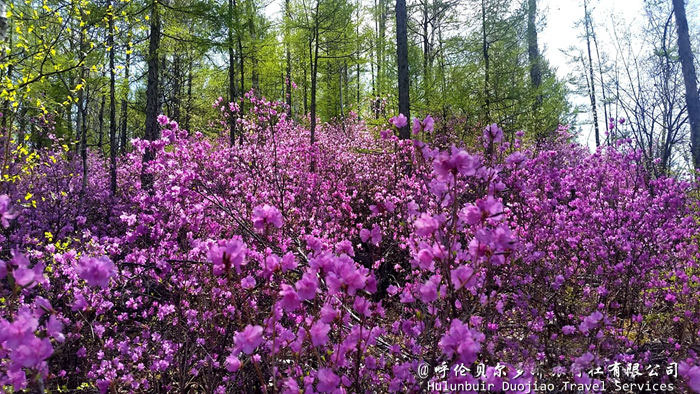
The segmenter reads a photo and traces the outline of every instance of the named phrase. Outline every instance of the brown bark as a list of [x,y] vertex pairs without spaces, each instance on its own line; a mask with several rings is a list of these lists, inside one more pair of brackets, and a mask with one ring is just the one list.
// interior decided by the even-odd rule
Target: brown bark
[[[408,64],[407,18],[406,0],[397,0],[395,9],[396,15],[397,49],[398,85],[399,113],[405,115],[410,121],[409,81]],[[410,138],[410,129],[408,124],[399,130],[399,138],[404,139]]]
[[698,93],[696,73],[693,60],[693,55],[690,44],[688,26],[686,16],[684,0],[673,0],[674,12],[678,33],[678,38],[679,56],[682,68],[685,86],[685,95],[691,132],[691,148],[693,164],[695,171],[700,170],[700,99]]
[[[146,97],[145,139],[151,141],[157,140],[160,134],[158,126],[157,119],[159,108],[159,63],[158,54],[160,43],[161,28],[160,23],[160,17],[158,7],[158,0],[154,0],[152,4],[150,23],[150,28],[149,49],[147,57],[148,75]],[[153,184],[153,179],[152,175],[142,171],[141,178],[142,188],[151,191]],[[143,157],[143,162],[147,163],[155,158],[155,152],[151,149],[146,149],[145,153]]]

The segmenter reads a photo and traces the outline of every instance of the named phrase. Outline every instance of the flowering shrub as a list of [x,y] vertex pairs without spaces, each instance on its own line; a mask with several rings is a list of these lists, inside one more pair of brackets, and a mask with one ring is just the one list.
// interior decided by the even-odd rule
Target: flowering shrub
[[[419,140],[399,141],[392,126],[380,130],[380,139],[356,118],[344,127],[322,125],[316,145],[309,145],[309,132],[288,119],[283,105],[248,94],[245,114],[237,104],[214,103],[225,117],[234,116],[243,137],[231,147],[225,129],[218,140],[180,129],[177,123],[161,116],[162,137],[155,141],[134,140],[135,151],[122,159],[118,169],[120,192],[112,199],[79,201],[88,194],[72,187],[74,176],[54,185],[38,174],[31,186],[46,196],[62,195],[69,207],[61,221],[42,219],[42,204],[22,206],[23,184],[14,184],[8,196],[0,198],[0,216],[3,221],[3,297],[0,365],[2,386],[96,389],[100,391],[305,392],[416,392],[445,379],[451,383],[507,385],[576,383],[582,385],[613,378],[591,372],[597,366],[613,363],[678,364],[679,380],[662,373],[658,381],[699,391],[698,238],[697,201],[690,197],[691,185],[669,178],[651,179],[636,162],[638,153],[621,146],[590,154],[567,142],[568,132],[562,127],[560,139],[537,151],[523,149],[518,138],[510,145],[497,124],[485,128],[478,151],[455,144],[444,150]],[[86,188],[101,196],[109,178],[95,156]],[[412,123],[415,136],[432,134],[435,123],[430,116]],[[68,172],[74,163],[63,157],[42,171]],[[442,365],[461,366],[461,373],[443,377],[435,371]],[[140,172],[153,174],[153,191],[141,190]],[[155,161],[141,163],[145,148],[156,150]],[[402,128],[410,121],[400,114],[390,122]],[[643,380],[619,376],[618,383],[639,383]]]

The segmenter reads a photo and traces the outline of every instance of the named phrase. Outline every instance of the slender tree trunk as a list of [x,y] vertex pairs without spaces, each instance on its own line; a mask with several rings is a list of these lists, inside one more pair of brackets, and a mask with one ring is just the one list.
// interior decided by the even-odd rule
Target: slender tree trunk
[[[242,42],[242,38],[240,33],[237,29],[236,35],[237,41],[237,46],[238,52],[237,54],[239,62],[240,82],[240,93],[242,97],[246,93],[245,86],[245,79],[244,56]],[[235,21],[236,26],[241,26],[239,18],[239,12],[234,13]],[[245,101],[241,99],[240,103],[240,112],[241,116],[245,111],[244,106]],[[233,0],[233,7],[235,11],[237,9],[237,5],[236,0]],[[243,136],[241,131],[240,136],[241,142],[243,137]]]
[[86,88],[84,100],[82,106],[82,110],[81,141],[81,157],[83,168],[83,174],[81,188],[81,192],[85,190],[87,186],[88,173],[89,171],[87,160],[87,142],[88,128],[87,124],[88,114],[88,106],[90,98],[90,90]]
[[[233,29],[233,20],[234,4],[233,0],[228,0],[228,44],[229,66],[228,70],[229,84],[229,102],[235,102],[238,95],[236,91],[236,81],[235,68],[236,60],[234,54]],[[229,117],[229,141],[231,146],[235,145],[236,123],[236,117],[232,112]]]
[[185,130],[190,130],[190,121],[192,109],[192,66],[190,61],[188,68],[188,78],[187,85],[188,83],[187,92],[187,105],[185,121]]
[[484,89],[485,109],[485,113],[487,120],[490,120],[490,91],[489,87],[490,83],[489,79],[490,69],[489,46],[487,39],[486,9],[485,4],[485,0],[481,0],[482,16],[482,49],[484,61]]
[[[404,115],[410,120],[409,84],[408,63],[407,19],[406,0],[397,0],[395,9],[396,15],[397,51],[398,81],[398,89],[399,113]],[[404,139],[410,138],[410,132],[408,124],[399,130],[399,138]]]
[[115,77],[115,58],[114,35],[114,13],[115,11],[111,0],[110,2],[108,45],[110,47],[109,56],[110,78],[110,107],[109,111],[110,123],[109,140],[110,138],[110,190],[112,195],[116,194],[117,185],[116,164],[116,158],[118,149],[116,137],[117,128],[116,119]]
[[311,92],[310,115],[310,142],[312,146],[315,142],[316,114],[316,104],[317,82],[318,57],[319,45],[318,38],[319,40],[318,11],[318,4],[320,0],[317,0],[316,5],[314,33],[314,37],[313,41],[314,47],[314,51],[311,64]]
[[[446,85],[446,81],[445,74],[446,76],[446,71],[443,47],[442,31],[441,26],[438,26],[438,43],[440,56],[439,59],[440,75],[441,85],[440,89],[441,93],[441,97],[444,98],[447,90]],[[443,118],[447,118],[447,111],[446,100],[442,99],[442,112]]]
[[[120,144],[120,151],[123,155],[126,151],[127,139],[127,122],[128,110],[127,106],[130,87],[129,81],[130,73],[130,53],[131,55],[130,43],[126,51],[125,66],[125,91],[121,101],[121,121]],[[129,33],[129,42],[132,36]]]
[[17,144],[19,145],[28,146],[25,143],[25,138],[27,118],[27,114],[28,108],[27,106],[23,106],[23,107],[19,114],[18,119],[18,133]]
[[[292,84],[291,75],[291,58],[289,42],[289,28],[285,26],[285,40],[286,62],[285,94],[285,98],[288,109],[288,115],[291,119],[292,113],[292,95],[291,82]],[[285,14],[287,19],[291,18],[290,9],[290,0],[285,0]]]
[[[87,185],[88,170],[87,157],[87,135],[86,118],[87,98],[85,93],[87,89],[87,84],[85,80],[86,76],[86,67],[81,65],[80,72],[80,80],[79,82],[82,86],[78,93],[78,111],[77,116],[76,129],[80,138],[80,152],[82,167],[82,171],[81,188],[80,193],[83,194]],[[85,50],[85,34],[82,30],[79,35],[80,39],[79,48],[83,54]]]
[[[150,29],[149,48],[147,60],[148,73],[147,88],[145,131],[145,139],[151,141],[157,140],[159,135],[159,131],[157,119],[159,108],[159,63],[158,54],[160,43],[160,17],[158,7],[158,0],[154,0],[152,4],[150,23]],[[153,176],[142,170],[141,179],[143,189],[148,190],[152,190],[153,184]],[[150,148],[145,151],[142,162],[147,163],[155,158],[155,152]]]
[[[600,58],[599,48],[595,34],[593,34],[593,40],[597,57],[599,76],[600,76],[601,90],[602,99],[603,103],[604,117],[606,123],[609,118],[608,113],[608,107],[606,95],[606,85],[605,87],[602,65]],[[613,129],[608,128],[608,132],[611,134],[608,139],[609,146],[612,142],[612,137]]]
[[379,16],[378,29],[379,35],[377,53],[378,53],[377,70],[377,91],[379,96],[384,95],[383,85],[384,81],[383,74],[384,70],[383,66],[385,57],[384,53],[385,47],[386,25],[387,18],[386,5],[387,0],[379,0]]
[[[87,103],[88,99],[87,94],[83,94],[83,90],[87,90],[85,86],[79,93],[79,105],[78,109],[79,113],[79,121],[80,149],[80,153],[82,166],[81,195],[86,190],[88,174],[87,153]],[[84,70],[82,74],[84,77]]]
[[6,37],[8,29],[8,25],[6,13],[6,7],[5,0],[0,0],[0,41],[4,41]]
[[181,80],[180,55],[176,53],[173,57],[173,81],[172,98],[173,108],[172,117],[179,122],[180,120],[180,107],[181,103],[180,96],[180,82]]
[[303,97],[304,115],[308,114],[308,89],[307,87],[308,83],[308,79],[307,70],[305,66],[303,69],[304,84],[303,87]]
[[674,13],[678,32],[678,39],[679,55],[681,63],[685,86],[685,95],[691,132],[691,148],[693,164],[695,171],[700,170],[700,100],[698,92],[696,72],[693,59],[693,55],[690,43],[688,27],[686,16],[684,0],[673,0]]
[[339,101],[341,125],[344,133],[345,131],[345,117],[344,113],[343,92],[343,76],[344,72],[343,69],[345,68],[341,68],[338,73],[339,89]]
[[530,68],[530,78],[532,86],[537,90],[537,94],[535,104],[536,108],[542,104],[542,96],[539,91],[541,84],[541,71],[538,46],[538,41],[536,25],[537,7],[537,0],[528,0],[528,20],[527,29],[528,51],[528,57]]
[[588,60],[588,64],[590,80],[590,99],[593,117],[596,147],[600,147],[600,133],[599,129],[596,99],[594,75],[592,60],[590,40],[592,27],[591,24],[591,20],[587,5],[588,5],[588,1],[584,0],[585,23]]
[[[371,44],[371,59],[370,63],[371,71],[372,95],[372,99],[371,104],[373,110],[373,104],[377,94],[376,91],[375,64],[378,63],[378,39]],[[378,18],[376,14],[377,6],[377,0],[374,0],[375,17],[374,18],[376,39],[379,35],[378,30]]]
[[103,92],[101,92],[101,99],[98,117],[98,148],[103,155],[104,135],[104,110],[106,102],[106,94]]
[[258,62],[257,53],[257,33],[255,25],[255,9],[251,6],[252,2],[247,2],[251,8],[249,17],[248,22],[248,28],[250,36],[251,42],[250,54],[251,58],[251,84],[255,95],[258,96],[260,95]]
[[[361,87],[360,78],[360,61],[359,61],[361,49],[360,45],[360,41],[358,39],[357,44],[356,74],[357,90],[357,112],[359,116],[360,110]],[[361,22],[360,19],[360,4],[359,0],[356,0],[356,10],[357,14],[356,21],[357,22],[356,29],[356,36],[359,37],[359,27]]]
[[423,87],[426,92],[430,87],[429,74],[430,41],[429,43],[428,31],[429,17],[428,8],[429,4],[428,0],[422,0],[421,7],[422,5],[422,21],[421,25],[422,29],[423,63]]

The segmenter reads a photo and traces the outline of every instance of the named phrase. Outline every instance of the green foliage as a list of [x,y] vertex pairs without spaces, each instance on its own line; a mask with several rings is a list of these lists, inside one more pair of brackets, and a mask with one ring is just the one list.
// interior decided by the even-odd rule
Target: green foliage
[[[312,50],[318,40],[317,114],[323,122],[341,118],[353,110],[365,118],[374,118],[370,105],[371,97],[388,97],[387,116],[396,114],[396,58],[393,3],[387,0],[368,2],[341,0],[292,0],[280,2],[281,14],[271,19],[262,0],[160,0],[163,38],[159,50],[161,112],[178,121],[182,127],[207,132],[216,110],[210,104],[221,96],[230,101],[229,76],[233,71],[237,96],[255,88],[257,95],[284,101],[287,66],[295,87],[291,93],[292,112],[299,121],[310,111]],[[125,122],[127,139],[143,136],[150,8],[154,0],[26,0],[10,5],[8,39],[2,44],[0,105],[9,133],[5,141],[29,134],[28,145],[40,146],[46,142],[47,134],[33,126],[32,119],[49,114],[55,115],[55,133],[76,150],[83,124],[87,127],[87,146],[110,150],[107,136],[110,104],[108,57],[114,50],[117,76],[115,99],[117,130]],[[498,122],[509,132],[520,130],[552,130],[570,118],[566,87],[554,75],[543,58],[543,81],[538,90],[529,83],[525,9],[512,0],[472,0],[469,15],[460,15],[461,5],[449,0],[417,0],[409,3],[409,65],[412,113],[416,116],[432,115],[460,120],[463,130],[475,130],[488,123]],[[108,22],[113,13],[115,20],[115,48],[106,45]],[[122,119],[122,100],[127,104],[126,119]],[[488,70],[483,42],[485,33],[487,42]],[[229,55],[233,55],[233,70],[229,70]],[[88,118],[79,125],[82,113]]]

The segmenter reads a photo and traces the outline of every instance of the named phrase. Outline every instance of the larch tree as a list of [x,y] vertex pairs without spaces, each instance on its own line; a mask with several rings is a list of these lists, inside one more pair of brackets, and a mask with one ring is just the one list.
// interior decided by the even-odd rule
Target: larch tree
[[697,78],[689,36],[688,22],[686,17],[684,0],[673,0],[673,5],[677,28],[679,57],[681,62],[685,86],[685,96],[687,107],[690,127],[691,143],[691,147],[693,166],[696,171],[700,169],[700,100],[697,85]]
[[[147,60],[147,75],[146,102],[145,135],[145,139],[151,141],[157,140],[160,134],[157,119],[158,113],[160,109],[159,92],[159,53],[161,30],[159,7],[158,0],[154,0],[151,4],[150,25],[150,33]],[[152,189],[152,184],[153,180],[152,175],[144,171],[141,176],[142,188],[148,190]],[[155,152],[150,148],[145,151],[143,158],[144,163],[154,160]]]
[[[408,49],[407,26],[407,17],[406,0],[396,0],[395,12],[396,20],[397,61],[398,69],[398,105],[399,113],[405,115],[410,121],[410,100],[409,93],[410,85],[408,63]],[[406,139],[410,138],[410,132],[409,125],[407,124],[399,130],[399,138]]]

